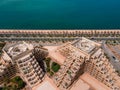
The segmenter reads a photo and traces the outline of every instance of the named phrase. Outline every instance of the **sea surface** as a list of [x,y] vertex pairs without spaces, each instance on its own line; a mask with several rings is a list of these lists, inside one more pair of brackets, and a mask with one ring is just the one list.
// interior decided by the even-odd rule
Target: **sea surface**
[[0,0],[0,29],[120,29],[120,0]]

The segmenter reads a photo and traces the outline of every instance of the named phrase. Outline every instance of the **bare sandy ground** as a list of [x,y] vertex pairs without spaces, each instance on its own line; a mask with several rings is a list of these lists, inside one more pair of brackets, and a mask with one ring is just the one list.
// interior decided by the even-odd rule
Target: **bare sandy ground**
[[73,84],[71,89],[69,90],[90,90],[90,86],[82,80],[80,79],[74,84]]
[[49,52],[49,57],[53,58],[51,59],[53,60],[61,65],[63,64],[66,58],[60,54],[61,53],[56,52],[56,49],[60,46],[46,46],[43,48],[47,48]]
[[[74,83],[71,87],[70,90],[112,90],[97,80],[93,78],[93,77],[86,73],[85,73],[81,76],[80,76],[79,80]],[[38,85],[33,88],[32,90],[60,90],[54,83],[52,80],[53,79],[50,79],[46,74],[44,81]]]
[[112,90],[109,88],[105,85],[94,78],[88,74],[86,73],[84,73],[80,78],[87,83],[95,90]]
[[107,44],[107,45],[114,55],[119,59],[120,57],[120,45],[115,45],[115,46]]
[[59,90],[50,78],[46,75],[44,81],[33,88],[32,90]]

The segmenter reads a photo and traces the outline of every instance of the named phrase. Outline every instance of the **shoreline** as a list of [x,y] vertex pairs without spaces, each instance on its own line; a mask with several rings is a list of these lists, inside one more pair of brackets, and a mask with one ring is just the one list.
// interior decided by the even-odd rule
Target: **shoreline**
[[78,29],[74,30],[30,30],[22,29],[24,30],[15,29],[17,30],[9,29],[0,29],[0,34],[4,33],[2,34],[8,33],[6,34],[11,33],[18,34],[22,33],[20,34],[24,33],[22,34],[27,33],[34,34],[38,33],[39,35],[39,33],[50,34],[57,34],[70,33],[103,33],[101,34],[106,33],[113,33],[117,34],[120,33],[120,29],[115,29],[111,30],[113,29],[107,30],[93,30],[95,29],[91,30],[81,30],[83,29],[76,30]]
[[82,30],[88,31],[97,30],[95,31],[101,30],[99,31],[107,30],[105,31],[110,30],[108,31],[115,30],[120,30],[120,29],[0,29],[0,31],[3,30],[8,31],[12,31],[10,30],[14,31],[18,30],[21,31],[25,30],[26,31],[31,31],[29,30],[33,31],[31,30],[36,31],[50,31],[48,30],[55,31],[80,31],[78,30],[84,31]]

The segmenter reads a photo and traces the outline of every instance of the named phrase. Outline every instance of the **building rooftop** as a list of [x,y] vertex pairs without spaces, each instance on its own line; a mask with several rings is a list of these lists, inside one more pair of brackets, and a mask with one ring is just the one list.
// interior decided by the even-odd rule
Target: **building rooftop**
[[81,50],[89,54],[90,53],[96,48],[101,45],[90,40],[83,37],[73,42],[72,45]]
[[19,43],[8,45],[5,46],[3,50],[7,53],[9,57],[13,59],[17,57],[18,56],[19,56],[25,52],[29,51],[33,49],[33,45],[29,44],[28,44],[25,42],[19,42]]

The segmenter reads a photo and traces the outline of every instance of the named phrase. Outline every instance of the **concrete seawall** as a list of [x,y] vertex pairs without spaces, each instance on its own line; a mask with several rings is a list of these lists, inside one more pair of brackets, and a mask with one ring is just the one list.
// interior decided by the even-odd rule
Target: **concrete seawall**
[[46,34],[66,34],[64,33],[68,34],[66,33],[71,34],[71,33],[74,34],[78,33],[87,34],[93,34],[97,33],[102,34],[112,34],[110,33],[116,34],[120,34],[120,30],[119,29],[113,30],[11,30],[13,29],[9,30],[5,29],[0,29],[0,34],[43,34],[41,33]]

